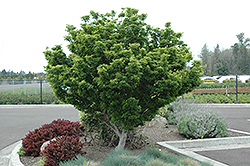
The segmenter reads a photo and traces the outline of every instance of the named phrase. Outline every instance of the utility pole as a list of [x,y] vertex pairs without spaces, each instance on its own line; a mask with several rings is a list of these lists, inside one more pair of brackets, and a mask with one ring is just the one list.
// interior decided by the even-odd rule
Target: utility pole
[[236,103],[238,103],[238,75],[236,73]]
[[44,80],[40,80],[40,104],[43,104],[42,99],[42,81]]

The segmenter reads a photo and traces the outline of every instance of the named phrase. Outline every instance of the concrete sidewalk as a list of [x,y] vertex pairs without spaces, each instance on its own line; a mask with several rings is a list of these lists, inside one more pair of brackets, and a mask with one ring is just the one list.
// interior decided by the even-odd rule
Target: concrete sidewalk
[[0,166],[22,166],[24,165],[20,162],[19,155],[17,153],[21,147],[21,141],[20,141],[13,143],[13,144],[6,147],[0,151]]
[[[225,166],[229,165],[232,166],[239,165],[241,166],[246,165],[250,166],[250,159],[248,156],[250,152],[250,136],[243,136],[239,137],[234,137],[216,138],[204,139],[192,140],[176,141],[158,142],[156,143],[176,153],[190,157],[202,162],[208,163],[214,166]],[[244,154],[246,155],[241,155]]]

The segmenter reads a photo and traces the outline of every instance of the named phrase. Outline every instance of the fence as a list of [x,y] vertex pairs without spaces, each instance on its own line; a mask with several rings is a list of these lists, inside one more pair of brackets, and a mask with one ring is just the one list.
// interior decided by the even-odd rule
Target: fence
[[40,94],[40,103],[43,103],[43,94],[50,93],[54,92],[53,91],[49,83],[45,80],[0,80],[0,94],[25,94],[29,95]]

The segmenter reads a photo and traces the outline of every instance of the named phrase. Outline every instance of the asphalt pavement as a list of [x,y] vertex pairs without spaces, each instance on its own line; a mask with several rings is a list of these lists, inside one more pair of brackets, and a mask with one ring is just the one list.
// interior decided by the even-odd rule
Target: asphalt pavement
[[249,166],[250,164],[250,148],[242,148],[238,149],[231,149],[223,150],[207,151],[195,152],[197,153],[204,156],[220,162],[231,166]]
[[79,112],[73,106],[69,105],[10,105],[8,106],[4,105],[0,105],[0,150],[7,146],[12,144],[24,138],[27,133],[32,130],[39,127],[44,124],[49,123],[56,119],[65,119],[73,121],[77,121],[79,120],[78,116]]

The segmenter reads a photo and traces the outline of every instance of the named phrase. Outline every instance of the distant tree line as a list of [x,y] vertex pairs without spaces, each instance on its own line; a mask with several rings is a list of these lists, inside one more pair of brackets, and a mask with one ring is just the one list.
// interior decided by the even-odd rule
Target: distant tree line
[[38,73],[31,72],[25,73],[25,72],[21,70],[20,72],[13,72],[12,70],[6,71],[4,68],[1,72],[0,70],[0,80],[26,80],[41,79],[45,79],[45,73],[42,72]]
[[249,50],[250,42],[250,38],[245,38],[244,33],[239,33],[241,34],[236,35],[238,39],[238,43],[236,43],[229,48],[224,50],[219,49],[219,44],[215,47],[213,51],[209,51],[207,44],[204,45],[199,56],[202,60],[202,65],[207,67],[204,70],[204,75],[210,76],[217,75],[228,75],[230,74],[235,75],[250,74],[250,48]]

